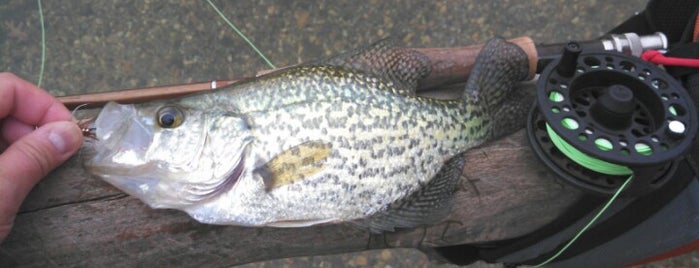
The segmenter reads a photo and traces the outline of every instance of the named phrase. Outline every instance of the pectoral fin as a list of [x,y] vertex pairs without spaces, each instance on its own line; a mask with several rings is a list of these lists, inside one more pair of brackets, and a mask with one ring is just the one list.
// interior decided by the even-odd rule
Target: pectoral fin
[[266,190],[269,191],[275,188],[308,178],[321,171],[325,168],[326,160],[330,155],[332,151],[331,144],[320,141],[309,141],[290,148],[282,152],[265,164],[257,168],[256,172],[261,175]]

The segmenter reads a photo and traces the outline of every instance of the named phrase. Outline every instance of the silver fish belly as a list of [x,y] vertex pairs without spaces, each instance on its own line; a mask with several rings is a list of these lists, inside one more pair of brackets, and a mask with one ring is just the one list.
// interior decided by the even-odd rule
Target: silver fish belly
[[170,208],[183,210],[200,222],[249,226],[299,227],[319,224],[351,221],[376,231],[434,223],[449,212],[449,201],[458,181],[462,164],[460,153],[515,128],[503,104],[516,83],[527,76],[526,56],[517,47],[495,38],[482,51],[461,99],[437,100],[415,96],[418,80],[429,73],[430,62],[417,51],[392,47],[384,41],[360,51],[284,70],[218,90],[177,99],[132,105],[106,104],[95,122],[97,140],[86,144],[85,168],[90,172],[155,208]]

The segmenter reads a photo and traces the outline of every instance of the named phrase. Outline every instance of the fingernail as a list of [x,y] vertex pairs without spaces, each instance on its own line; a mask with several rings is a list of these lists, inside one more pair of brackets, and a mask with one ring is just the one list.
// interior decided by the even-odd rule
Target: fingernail
[[54,131],[50,131],[48,138],[49,140],[56,149],[56,150],[62,154],[67,152],[66,140],[58,133]]
[[72,150],[72,132],[75,127],[69,122],[59,122],[49,131],[48,138],[50,142],[55,148],[58,152],[62,154],[67,153]]

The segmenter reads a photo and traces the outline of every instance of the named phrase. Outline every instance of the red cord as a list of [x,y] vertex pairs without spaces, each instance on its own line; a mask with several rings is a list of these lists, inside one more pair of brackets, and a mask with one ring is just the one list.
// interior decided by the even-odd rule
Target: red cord
[[688,67],[699,68],[699,59],[695,59],[672,57],[667,57],[658,51],[654,50],[650,50],[644,52],[641,56],[642,59],[652,63],[657,64],[669,66],[677,66]]

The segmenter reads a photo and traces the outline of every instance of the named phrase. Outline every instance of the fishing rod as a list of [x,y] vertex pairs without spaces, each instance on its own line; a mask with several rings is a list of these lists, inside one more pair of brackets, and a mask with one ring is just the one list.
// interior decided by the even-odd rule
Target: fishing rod
[[[170,98],[223,87],[252,77],[234,79],[219,80],[186,84],[161,86],[129,89],[98,93],[83,94],[57,97],[67,108],[74,108],[80,105],[98,106],[110,101],[122,103],[131,103]],[[473,67],[477,56],[483,45],[475,45],[462,47],[424,48],[414,49],[427,56],[432,64],[431,74],[420,81],[418,90],[429,90],[440,86],[461,83],[466,81]],[[643,51],[650,50],[667,49],[667,38],[661,33],[644,36],[639,36],[633,33],[619,34],[596,40],[579,42],[580,46],[587,51],[616,51],[639,57]],[[548,63],[558,58],[565,43],[547,44],[535,44],[530,37],[521,37],[507,40],[518,45],[528,55],[529,63],[529,79],[534,78],[535,74],[540,72]],[[278,69],[259,72],[256,76],[262,75]]]

